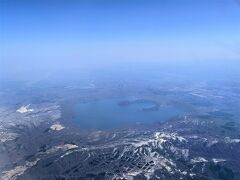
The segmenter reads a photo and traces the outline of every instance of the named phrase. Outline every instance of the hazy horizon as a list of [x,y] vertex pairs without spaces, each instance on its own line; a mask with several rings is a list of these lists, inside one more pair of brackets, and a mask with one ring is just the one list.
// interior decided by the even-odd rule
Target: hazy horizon
[[120,71],[117,67],[138,68],[149,66],[157,66],[177,69],[190,67],[191,68],[207,67],[207,69],[218,69],[222,71],[234,71],[239,64],[240,58],[240,34],[240,6],[238,0],[229,0],[191,1],[187,0],[179,1],[174,0],[166,1],[162,0],[158,1],[151,0],[147,1],[126,0],[120,1],[103,0],[77,1],[73,0],[67,1],[28,1],[2,0],[0,4],[1,14],[1,41],[0,45],[1,53],[1,75],[3,79],[18,79],[39,78],[45,74],[51,74],[64,72],[105,70],[109,67]]

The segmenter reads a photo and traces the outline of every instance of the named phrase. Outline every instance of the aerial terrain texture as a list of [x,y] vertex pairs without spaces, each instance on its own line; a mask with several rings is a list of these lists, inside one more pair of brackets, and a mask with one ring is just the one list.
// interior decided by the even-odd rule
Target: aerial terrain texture
[[240,0],[0,0],[0,180],[240,180]]

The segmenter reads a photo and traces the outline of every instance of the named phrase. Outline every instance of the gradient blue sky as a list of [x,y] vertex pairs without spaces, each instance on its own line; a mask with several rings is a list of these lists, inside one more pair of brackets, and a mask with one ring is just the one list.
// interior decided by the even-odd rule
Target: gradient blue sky
[[1,67],[5,67],[4,70],[13,69],[21,71],[26,68],[55,67],[75,66],[92,62],[96,64],[105,62],[107,63],[124,62],[156,62],[169,61],[234,60],[240,60],[240,1],[236,0],[57,0],[41,1],[34,0],[30,1],[22,0],[0,0],[1,23],[0,41],[1,57]]

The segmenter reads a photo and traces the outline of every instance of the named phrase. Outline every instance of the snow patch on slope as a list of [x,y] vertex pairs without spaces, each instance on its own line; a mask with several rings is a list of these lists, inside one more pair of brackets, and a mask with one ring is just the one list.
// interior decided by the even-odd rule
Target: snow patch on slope
[[183,142],[187,142],[187,140],[181,136],[179,136],[175,133],[170,133],[160,132],[156,132],[154,136],[157,140],[165,142],[165,141],[170,140],[178,141]]
[[5,180],[16,180],[18,177],[19,176],[23,174],[26,170],[32,167],[37,164],[37,162],[41,159],[36,159],[36,160],[32,162],[26,161],[25,165],[17,166],[13,169],[8,171],[4,171],[3,174],[2,179]]
[[59,131],[65,128],[63,125],[59,124],[54,124],[50,126],[50,129],[57,131]]
[[228,137],[224,137],[226,138],[224,139],[226,143],[240,143],[240,139],[232,139]]
[[190,160],[192,161],[190,162],[195,163],[208,162],[205,158],[201,157],[198,157]]
[[25,113],[35,111],[33,109],[29,109],[30,105],[29,103],[28,105],[24,106],[22,106],[18,109],[15,111],[21,113]]

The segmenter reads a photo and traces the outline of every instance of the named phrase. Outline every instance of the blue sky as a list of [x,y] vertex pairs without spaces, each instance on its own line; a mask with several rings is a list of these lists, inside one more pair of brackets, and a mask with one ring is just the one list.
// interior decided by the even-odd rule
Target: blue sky
[[[236,0],[53,0],[49,1],[11,0],[0,0],[1,22],[0,41],[1,57],[1,64],[7,69],[13,69],[24,70],[26,64],[28,64],[27,68],[33,67],[37,68],[44,67],[55,67],[74,66],[91,62],[96,64],[122,62],[146,62],[181,61],[240,60],[240,1]],[[18,68],[14,65],[18,63]]]

